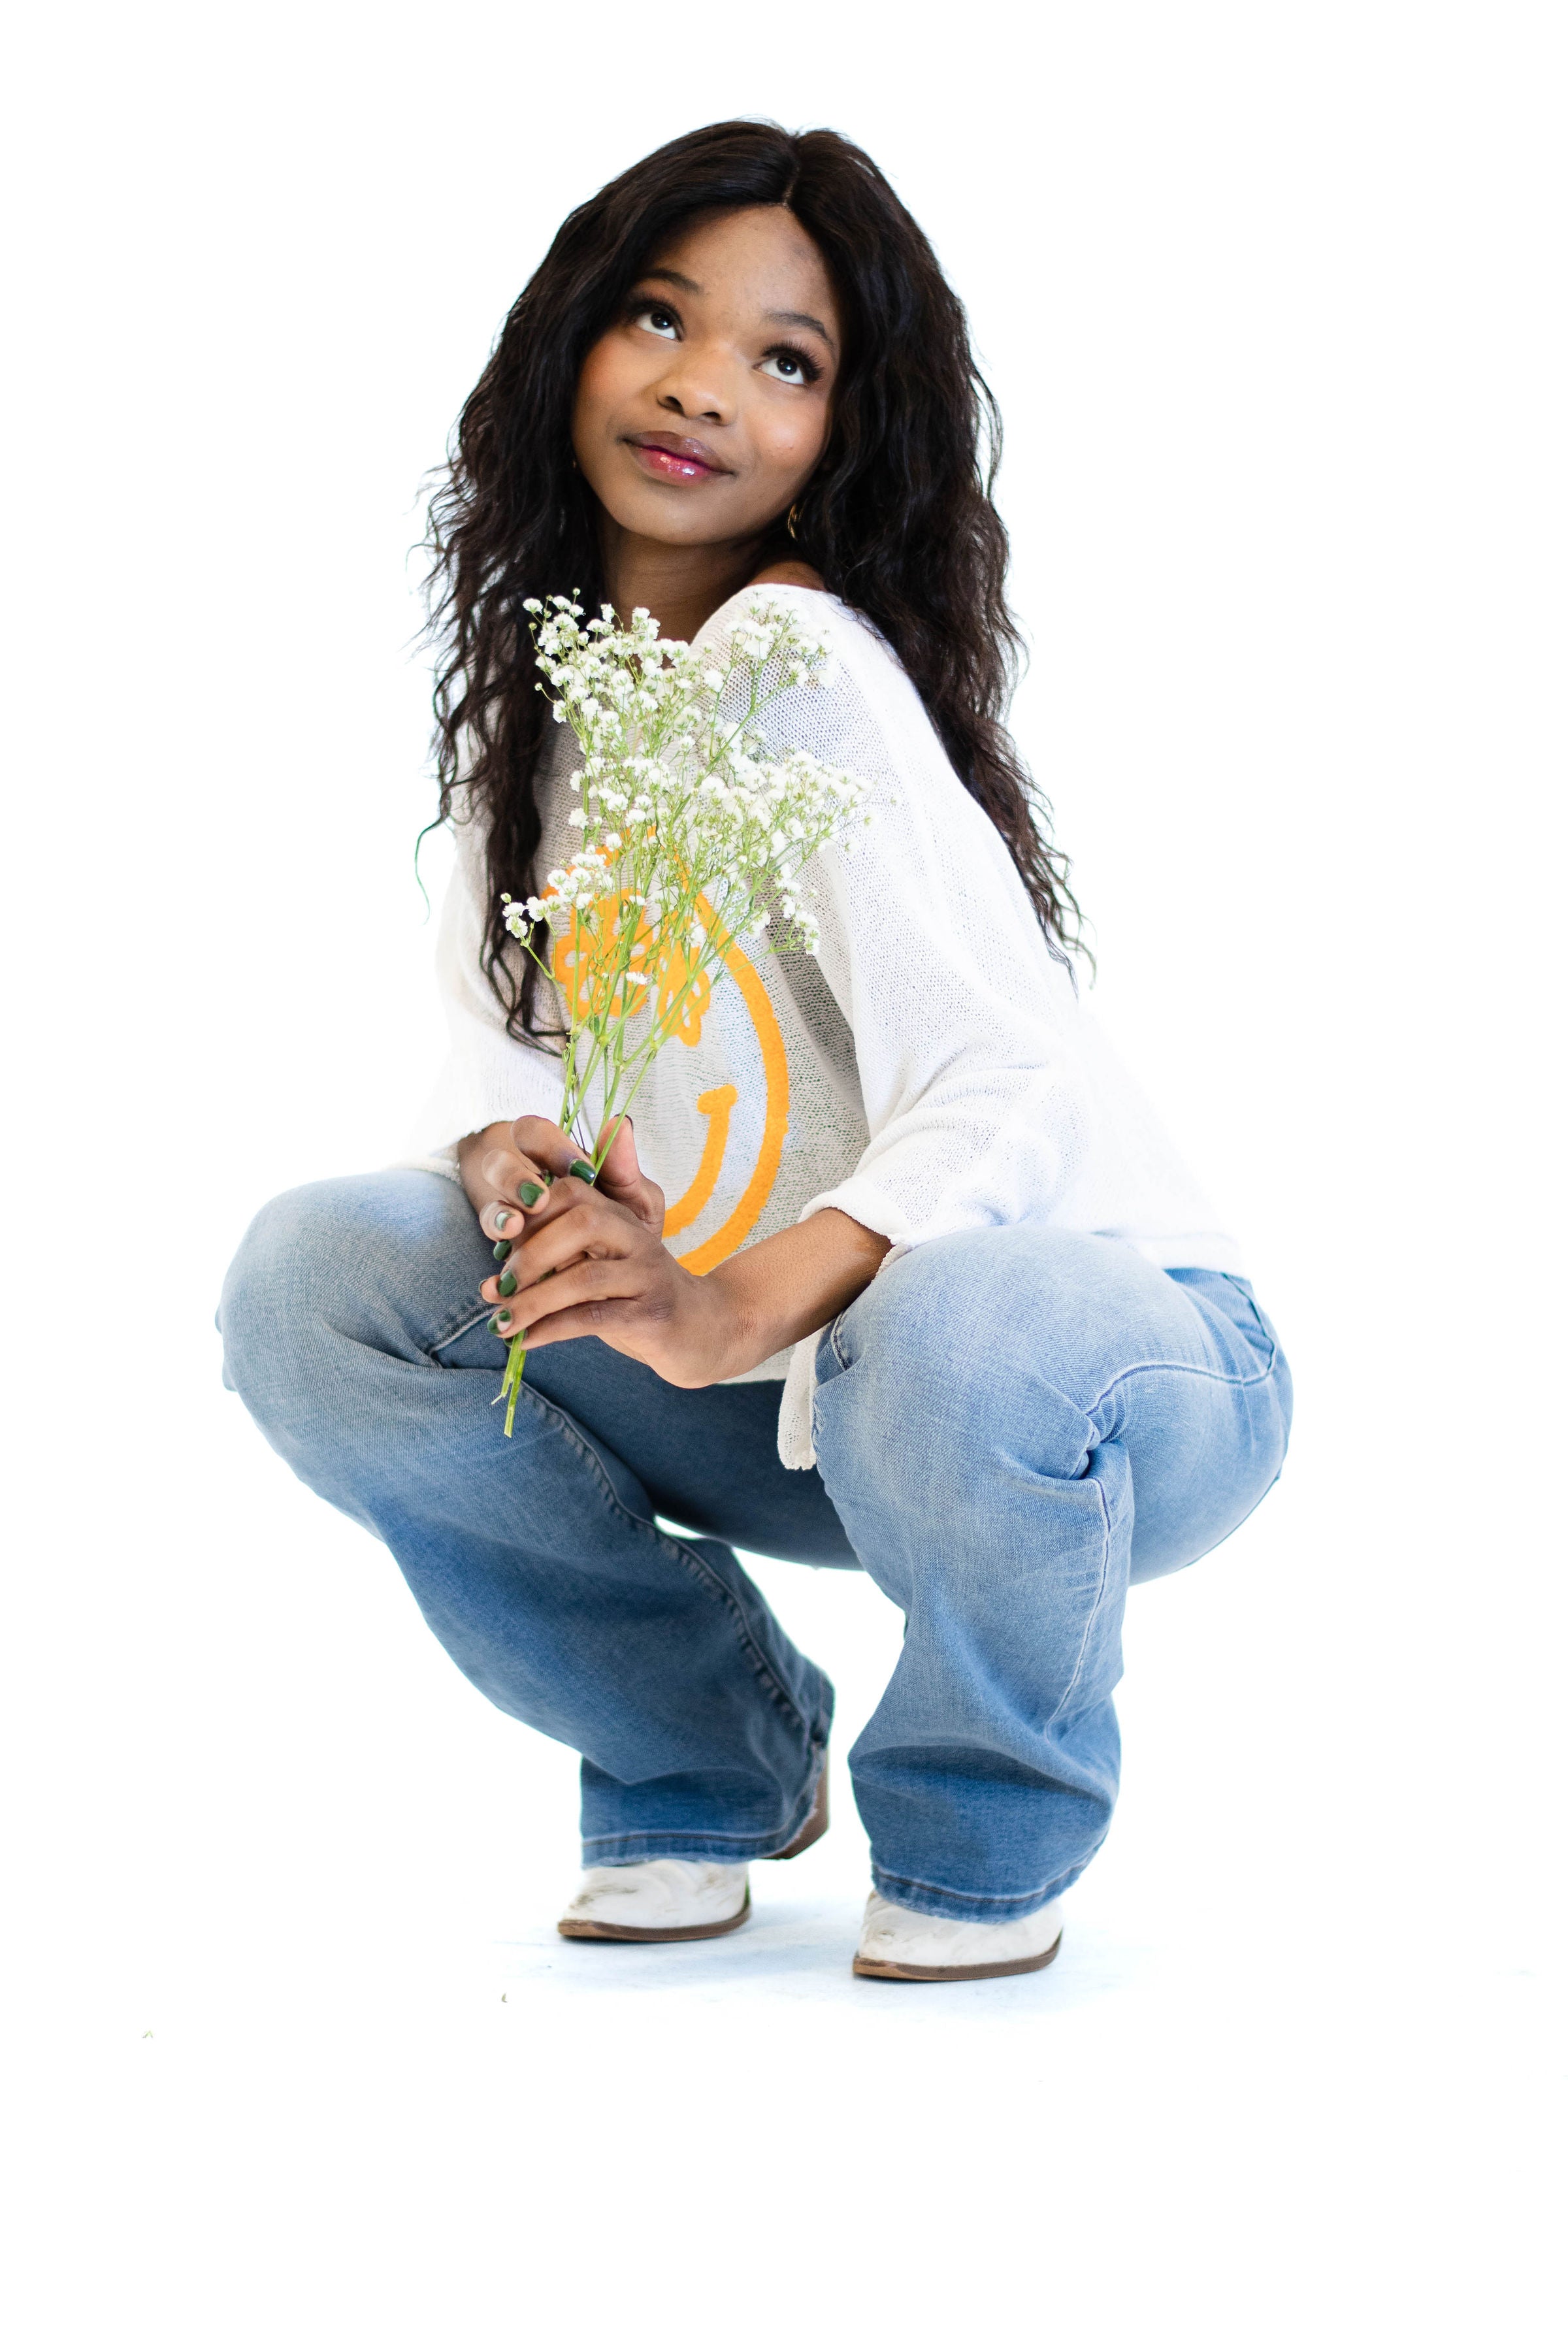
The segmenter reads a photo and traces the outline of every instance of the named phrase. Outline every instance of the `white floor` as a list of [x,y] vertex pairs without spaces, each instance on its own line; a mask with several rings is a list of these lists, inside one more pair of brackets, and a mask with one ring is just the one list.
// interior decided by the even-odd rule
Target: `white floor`
[[1334,1546],[1346,1506],[1309,1430],[1287,1486],[1208,1564],[1133,1597],[1123,1694],[1127,1790],[1110,1845],[1071,1898],[1063,1957],[1043,1976],[948,1990],[855,1982],[847,1970],[867,1873],[842,1757],[893,1659],[897,1617],[864,1579],[757,1564],[794,1633],[839,1679],[841,1722],[832,1834],[807,1857],[754,1872],[755,1923],[730,1941],[659,1950],[565,1945],[551,1924],[574,1868],[573,1759],[489,1710],[444,1660],[380,1550],[296,1486],[202,1368],[161,1438],[135,1384],[79,1438],[103,1507],[40,1539],[24,1604],[20,1769],[34,1843],[19,1856],[36,1960],[10,2000],[27,2352],[89,2346],[466,2347],[541,2341],[867,2345],[1069,2340],[1089,2346],[1547,2345],[1547,2024],[1529,1808],[1485,1636],[1422,1612],[1405,1577],[1367,1572],[1378,1538]]

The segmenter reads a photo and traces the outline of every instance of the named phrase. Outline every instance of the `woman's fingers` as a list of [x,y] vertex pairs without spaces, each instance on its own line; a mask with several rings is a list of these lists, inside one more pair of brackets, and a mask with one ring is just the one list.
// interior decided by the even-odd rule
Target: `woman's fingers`
[[[648,1328],[637,1302],[620,1298],[586,1302],[555,1312],[529,1327],[524,1335],[530,1353],[555,1342],[593,1336],[620,1351],[647,1361],[634,1338]],[[503,1328],[499,1335],[506,1341],[520,1335],[516,1331]]]
[[510,1248],[521,1238],[524,1228],[524,1212],[516,1198],[490,1200],[479,1212],[479,1223],[486,1234],[495,1239],[498,1244],[504,1241]]
[[604,1201],[575,1179],[565,1179],[552,1188],[546,1206],[527,1220],[527,1231],[512,1248],[499,1274],[491,1276],[481,1286],[480,1296],[493,1304],[554,1276],[579,1257],[624,1257],[635,1243],[647,1238],[626,1213]]
[[612,1307],[622,1317],[637,1312],[645,1287],[637,1268],[623,1257],[582,1257],[552,1276],[546,1284],[535,1285],[499,1301],[492,1320],[499,1336],[508,1339],[525,1334],[530,1347],[568,1335],[563,1324],[563,1317],[574,1316],[573,1337],[598,1328],[611,1318]]
[[552,1122],[534,1117],[523,1117],[513,1122],[512,1138],[515,1150],[553,1179],[571,1173],[586,1171],[586,1181],[593,1181],[593,1166],[579,1145]]
[[[523,1234],[513,1234],[519,1243],[541,1234],[573,1213],[585,1210],[602,1210],[613,1222],[623,1221],[628,1214],[647,1232],[647,1222],[630,1203],[616,1203],[592,1181],[591,1164],[579,1158],[574,1164],[582,1173],[558,1175],[536,1202],[528,1204]],[[519,1273],[520,1280],[540,1278],[536,1273]],[[656,1230],[662,1232],[662,1212]]]
[[495,1244],[498,1257],[523,1235],[526,1212],[548,1197],[545,1172],[533,1160],[501,1147],[486,1154],[478,1170],[483,1187],[494,1195],[477,1209],[481,1230]]
[[[620,1246],[619,1228],[628,1215],[644,1234],[662,1233],[663,1196],[639,1171],[629,1126],[623,1121],[607,1154],[605,1181],[596,1185],[593,1165],[574,1139],[552,1122],[529,1116],[512,1123],[510,1147],[497,1146],[478,1165],[481,1186],[494,1194],[479,1211],[479,1223],[502,1269],[481,1286],[480,1297],[493,1306],[553,1274],[588,1251],[601,1255]],[[609,1227],[593,1220],[595,1211],[609,1214]]]
[[485,1155],[479,1169],[482,1182],[497,1196],[527,1208],[534,1206],[542,1197],[550,1181],[545,1170],[531,1157],[500,1148]]
[[623,1192],[643,1181],[636,1147],[634,1125],[629,1116],[622,1116],[605,1123],[600,1131],[596,1148],[599,1155],[601,1181],[611,1191]]
[[[602,1162],[595,1173],[595,1160],[575,1139],[552,1122],[535,1117],[520,1118],[511,1127],[513,1155],[534,1171],[536,1181],[553,1186],[567,1179],[595,1186],[604,1196],[620,1202],[648,1231],[662,1234],[664,1194],[639,1169],[632,1122],[623,1115],[605,1123],[595,1148]],[[525,1202],[530,1211],[547,1209],[545,1201]],[[509,1189],[499,1175],[494,1187],[499,1194]],[[499,1168],[506,1154],[491,1155]],[[488,1179],[492,1161],[481,1163]]]

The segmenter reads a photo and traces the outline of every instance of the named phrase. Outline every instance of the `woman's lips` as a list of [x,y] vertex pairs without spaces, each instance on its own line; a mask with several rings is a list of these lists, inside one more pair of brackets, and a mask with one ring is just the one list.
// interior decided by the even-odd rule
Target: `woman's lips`
[[702,445],[679,440],[675,436],[628,436],[627,445],[644,470],[658,479],[672,482],[696,482],[716,478],[726,470],[716,464]]

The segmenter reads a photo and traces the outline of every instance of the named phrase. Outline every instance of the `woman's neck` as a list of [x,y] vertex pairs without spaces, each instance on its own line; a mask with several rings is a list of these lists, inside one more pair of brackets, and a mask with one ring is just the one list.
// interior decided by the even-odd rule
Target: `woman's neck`
[[624,622],[637,605],[647,608],[667,637],[690,640],[715,610],[755,578],[770,531],[738,542],[690,545],[656,541],[626,532],[606,516],[603,528],[604,565],[608,597]]

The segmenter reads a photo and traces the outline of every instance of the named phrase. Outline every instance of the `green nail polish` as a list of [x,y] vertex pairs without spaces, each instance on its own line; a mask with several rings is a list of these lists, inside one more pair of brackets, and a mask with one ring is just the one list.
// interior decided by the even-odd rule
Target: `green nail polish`
[[572,1162],[568,1173],[592,1185],[595,1181],[595,1170],[585,1159],[579,1158]]
[[542,1188],[531,1182],[522,1181],[517,1188],[519,1198],[525,1207],[532,1207],[542,1196]]
[[500,1336],[501,1328],[500,1314],[494,1314],[489,1318],[488,1328],[491,1333]]
[[503,1261],[510,1253],[511,1244],[503,1239],[497,1242],[492,1251],[492,1257],[498,1263]]
[[503,1273],[497,1281],[497,1290],[501,1297],[510,1297],[518,1287],[517,1276],[510,1270]]

